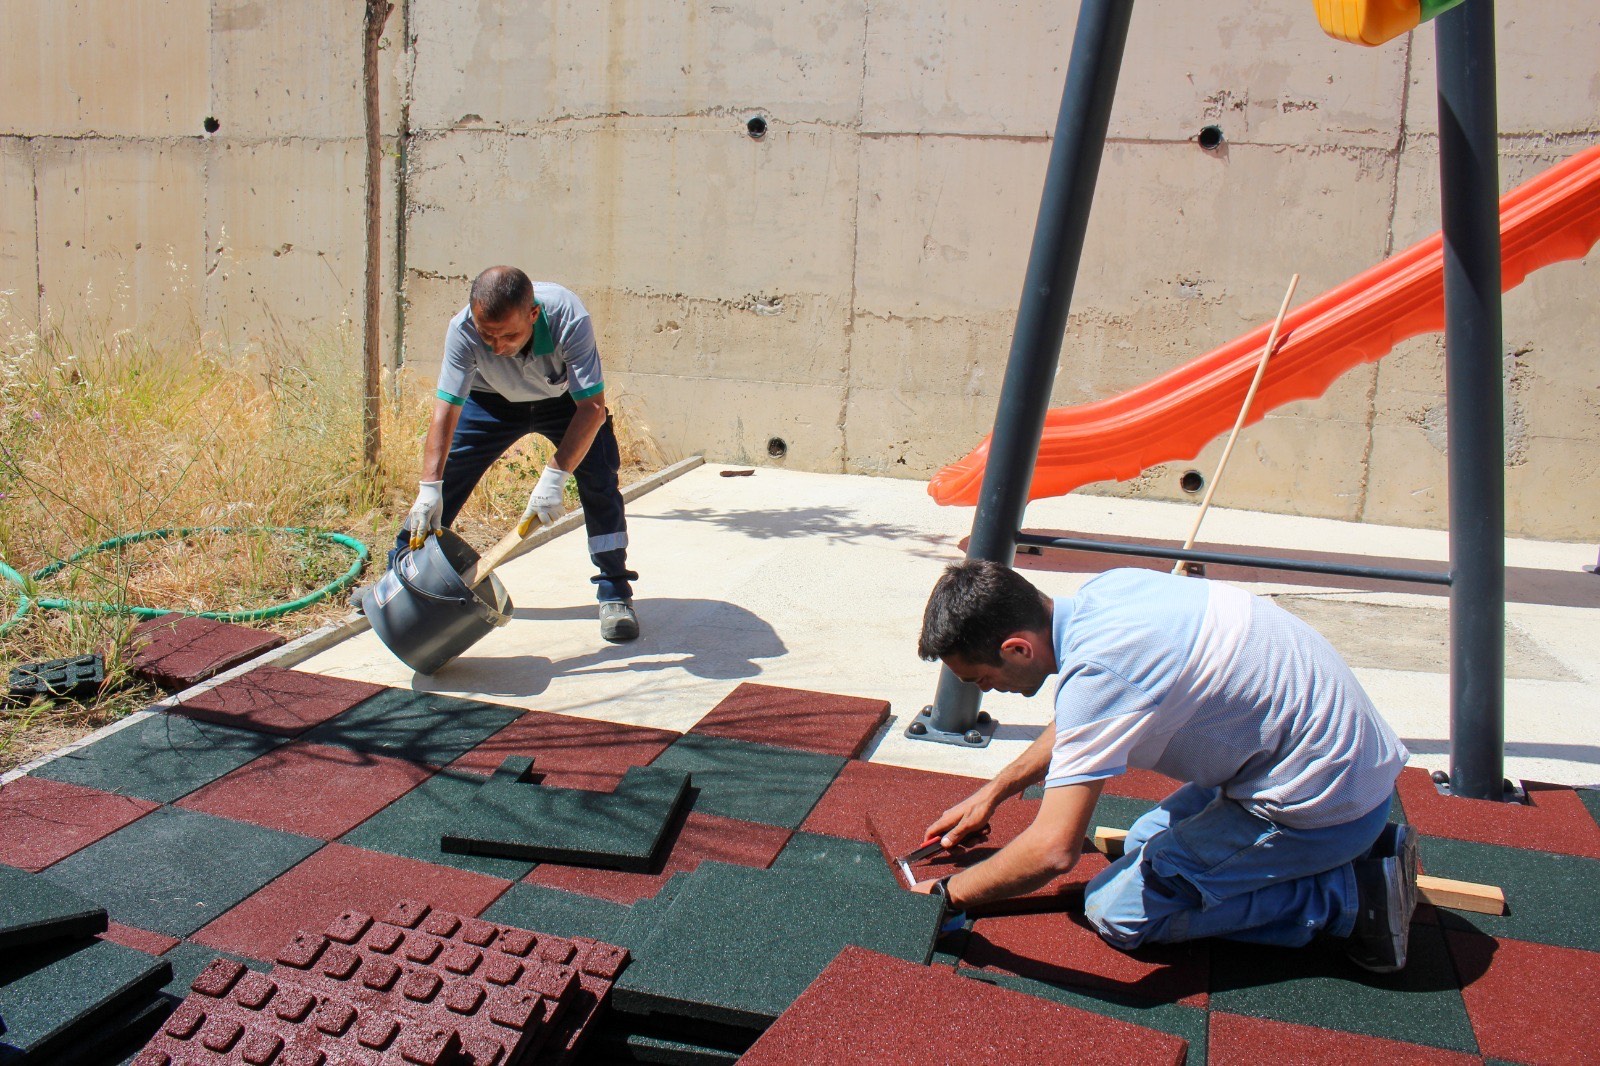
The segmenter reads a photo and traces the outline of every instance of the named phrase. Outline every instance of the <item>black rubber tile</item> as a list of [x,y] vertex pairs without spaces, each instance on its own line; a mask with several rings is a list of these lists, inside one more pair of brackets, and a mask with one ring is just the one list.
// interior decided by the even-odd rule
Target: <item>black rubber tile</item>
[[622,1029],[609,1026],[590,1040],[588,1051],[594,1061],[608,1064],[660,1064],[664,1066],[730,1066],[738,1062],[742,1052],[705,1046],[689,1040]]
[[0,966],[0,1015],[6,1028],[0,1034],[0,1062],[59,1062],[108,1024],[141,1003],[153,998],[172,973],[167,962],[105,940],[59,942],[33,952],[8,952]]
[[49,868],[45,876],[70,886],[105,907],[114,921],[180,938],[192,933],[322,846],[321,841],[178,808],[165,808],[154,812]]
[[1453,840],[1423,837],[1421,852],[1422,871],[1431,875],[1500,886],[1506,896],[1508,914],[1501,917],[1439,909],[1439,921],[1449,928],[1481,931],[1489,935],[1600,952],[1600,860]]
[[61,1059],[62,1066],[104,1066],[109,1063],[132,1063],[174,1008],[175,1002],[162,994],[152,998],[140,1000],[98,1025],[94,1034],[81,1038],[74,1050],[77,1054],[73,1057]]
[[460,820],[442,834],[441,847],[449,852],[643,872],[651,869],[669,823],[688,798],[689,776],[683,772],[649,767],[630,767],[612,792],[553,787],[535,783],[533,761],[525,757],[508,757],[490,779],[482,782]]
[[332,744],[442,767],[464,754],[518,718],[521,712],[511,707],[401,689],[387,689],[301,735],[306,743]]
[[53,880],[0,864],[0,951],[12,952],[25,946],[60,939],[80,939],[105,931],[108,916],[103,908]]
[[875,845],[847,838],[797,831],[770,866],[773,870],[804,875],[844,883],[857,883],[890,890],[902,887],[892,871],[885,863],[880,849]]
[[1344,1031],[1463,1052],[1477,1052],[1477,1045],[1442,931],[1437,926],[1413,923],[1406,969],[1396,974],[1371,974],[1353,965],[1335,944],[1315,945],[1299,949],[1283,949],[1217,941],[1212,949],[1210,1006],[1213,1010]]
[[795,1000],[846,945],[854,944],[922,965],[930,959],[942,912],[939,899],[898,890],[877,891],[858,884],[821,881],[808,876],[705,862],[689,878],[617,984],[613,994],[616,1009],[637,1014],[664,1013],[755,1029],[764,1028]]
[[619,945],[616,932],[629,915],[628,905],[540,886],[515,884],[479,916],[485,920],[567,938],[584,937]]
[[1159,1003],[1136,997],[1126,997],[1115,993],[1063,987],[1047,982],[1005,974],[995,974],[964,968],[956,971],[962,976],[971,978],[1181,1037],[1188,1042],[1188,1055],[1185,1066],[1205,1066],[1207,1059],[1208,1011],[1199,1008],[1175,1003]]
[[693,807],[697,811],[792,829],[799,827],[846,762],[844,758],[707,735],[687,734],[673,742],[651,764],[653,768],[688,772],[698,793]]
[[162,803],[170,802],[214,780],[284,743],[284,738],[194,720],[180,715],[157,713],[33,770],[30,775]]
[[534,864],[525,860],[443,852],[440,839],[460,825],[485,779],[477,774],[443,769],[340,838],[341,843],[391,855],[397,855],[514,881],[532,871]]

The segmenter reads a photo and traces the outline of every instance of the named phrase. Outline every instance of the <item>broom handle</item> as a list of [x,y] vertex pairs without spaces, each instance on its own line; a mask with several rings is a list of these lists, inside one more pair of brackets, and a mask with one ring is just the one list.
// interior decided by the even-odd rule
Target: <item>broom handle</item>
[[[1210,480],[1190,532],[1183,546],[1185,551],[1192,548],[1215,491],[1227,465],[1237,438],[1243,426],[1276,344],[1280,330],[1301,275],[1295,273],[1291,279],[1239,414],[1214,473]],[[1180,574],[1185,564],[1182,559],[1174,565],[1172,574]]]

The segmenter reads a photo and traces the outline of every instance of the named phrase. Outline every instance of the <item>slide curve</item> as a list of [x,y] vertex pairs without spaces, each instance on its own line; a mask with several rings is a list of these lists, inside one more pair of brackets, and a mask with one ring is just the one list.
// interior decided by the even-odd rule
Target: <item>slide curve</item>
[[[1048,412],[1028,499],[1060,496],[1097,480],[1128,480],[1157,463],[1191,459],[1236,421],[1270,331],[1270,323],[1116,397]],[[1444,329],[1442,236],[1437,233],[1289,312],[1246,422],[1253,423],[1283,404],[1319,396],[1342,374],[1361,363],[1378,360],[1404,339]],[[1503,196],[1500,203],[1504,291],[1519,285],[1530,272],[1553,263],[1583,257],[1600,239],[1600,145],[1565,160]],[[929,482],[928,492],[941,505],[976,505],[993,434],[968,455],[938,472]]]

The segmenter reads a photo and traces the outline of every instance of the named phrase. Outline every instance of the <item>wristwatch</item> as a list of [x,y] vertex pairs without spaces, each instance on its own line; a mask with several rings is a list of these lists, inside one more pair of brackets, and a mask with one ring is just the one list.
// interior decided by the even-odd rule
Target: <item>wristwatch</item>
[[948,883],[955,874],[949,874],[935,880],[930,886],[928,894],[938,896],[943,900],[945,909],[948,913],[954,909],[949,892]]

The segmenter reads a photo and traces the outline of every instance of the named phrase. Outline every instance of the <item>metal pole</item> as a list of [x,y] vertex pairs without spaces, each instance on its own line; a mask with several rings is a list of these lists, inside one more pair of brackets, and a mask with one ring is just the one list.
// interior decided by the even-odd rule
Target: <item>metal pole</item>
[[[969,544],[968,557],[1012,564],[1064,334],[1133,5],[1132,0],[1084,0],[1081,6],[1006,373],[996,415],[989,456]],[[978,721],[979,690],[943,669],[934,704],[908,731],[909,735],[979,744],[984,739],[966,735]]]
[[1504,686],[1504,466],[1500,236],[1499,229],[1494,5],[1491,0],[1472,0],[1437,17],[1436,28],[1446,327],[1451,588],[1451,792],[1457,796],[1503,800]]

